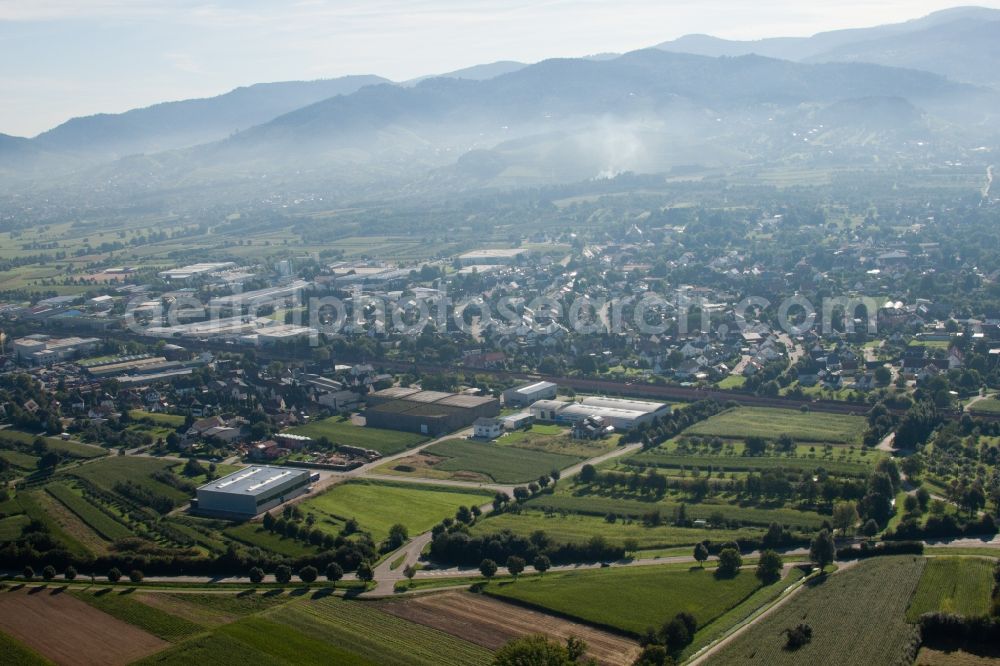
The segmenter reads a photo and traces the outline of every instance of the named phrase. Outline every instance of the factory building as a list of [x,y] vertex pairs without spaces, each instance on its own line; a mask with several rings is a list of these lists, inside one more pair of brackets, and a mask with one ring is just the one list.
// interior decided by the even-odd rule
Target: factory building
[[375,427],[413,432],[433,436],[438,436],[470,426],[480,417],[496,417],[500,410],[499,399],[398,387],[391,387],[369,394],[367,401],[368,406],[365,413],[366,424]]
[[557,384],[545,381],[540,381],[508,389],[502,393],[505,407],[512,408],[518,408],[527,407],[539,400],[555,399],[557,394]]
[[215,263],[200,263],[162,271],[157,274],[159,278],[169,281],[183,281],[236,267],[235,262],[217,262]]
[[310,471],[281,467],[257,465],[243,469],[197,488],[197,513],[237,518],[251,518],[306,492],[310,486]]
[[36,365],[46,365],[67,360],[79,354],[92,352],[99,346],[100,340],[96,338],[81,338],[77,337],[55,338],[46,335],[36,334],[15,340],[13,344],[15,354],[20,360],[32,363]]
[[627,431],[642,423],[651,424],[656,420],[670,413],[670,406],[664,403],[603,397],[586,398],[581,402],[566,402],[551,400],[540,400],[531,405],[531,412],[536,420],[571,425],[590,417],[601,417],[604,423],[611,426],[617,431]]

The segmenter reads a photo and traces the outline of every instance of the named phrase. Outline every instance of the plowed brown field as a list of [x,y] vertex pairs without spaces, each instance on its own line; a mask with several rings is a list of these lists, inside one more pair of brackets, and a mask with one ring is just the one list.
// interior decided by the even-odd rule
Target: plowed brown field
[[511,604],[490,597],[464,592],[447,592],[385,603],[381,608],[387,612],[423,625],[437,629],[490,649],[496,650],[510,640],[523,635],[540,633],[561,641],[571,636],[584,640],[589,648],[589,655],[603,664],[626,666],[632,663],[641,650],[636,642],[589,626]]
[[76,666],[123,665],[168,647],[169,643],[103,612],[57,588],[28,588],[0,591],[0,630],[18,639],[44,656],[61,665]]

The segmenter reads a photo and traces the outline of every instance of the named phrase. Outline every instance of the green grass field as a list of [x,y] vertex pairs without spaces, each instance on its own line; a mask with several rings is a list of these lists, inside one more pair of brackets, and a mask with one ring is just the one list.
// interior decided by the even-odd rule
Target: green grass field
[[916,623],[922,613],[939,611],[971,616],[988,615],[991,607],[994,561],[980,558],[937,557],[929,559],[921,576],[920,581],[906,614],[907,620]]
[[108,591],[102,594],[86,591],[76,593],[77,597],[98,609],[170,642],[178,642],[205,630],[202,626],[152,607],[135,600],[122,591],[103,588]]
[[792,567],[783,578],[768,585],[762,586],[740,603],[723,614],[706,626],[699,628],[696,632],[691,643],[682,653],[682,658],[688,657],[704,646],[719,638],[745,620],[758,610],[777,599],[783,591],[804,577],[805,573],[801,567]]
[[266,614],[267,618],[330,644],[344,647],[373,663],[395,666],[435,666],[442,664],[461,666],[485,665],[490,663],[491,655],[486,649],[439,631],[381,612],[373,603],[345,601],[336,597],[329,597],[316,601],[296,602]]
[[1000,414],[1000,400],[995,397],[980,400],[968,407],[968,411],[974,414],[978,413],[983,414]]
[[865,427],[864,417],[812,412],[804,413],[797,410],[755,407],[737,407],[714,416],[687,429],[684,434],[739,439],[754,436],[774,439],[783,434],[790,435],[796,442],[820,442],[838,444],[859,444]]
[[54,663],[46,659],[19,641],[3,633],[0,633],[0,652],[4,666],[37,666],[50,665]]
[[423,450],[427,453],[447,459],[433,466],[435,471],[439,470],[449,472],[471,472],[487,476],[497,483],[518,483],[532,481],[554,469],[563,469],[577,463],[584,458],[509,446],[498,446],[493,444],[461,439],[450,439],[433,445]]
[[355,446],[375,450],[387,456],[403,451],[427,440],[427,437],[418,434],[384,429],[357,426],[348,421],[344,421],[337,417],[330,418],[290,429],[290,433],[316,438],[325,437],[335,444]]
[[[644,500],[634,496],[607,493],[573,494],[566,492],[565,486],[560,486],[553,495],[545,494],[534,497],[527,501],[528,507],[558,512],[562,511],[602,517],[610,513],[635,518],[639,518],[658,509],[667,520],[681,502],[681,498],[667,496],[665,501]],[[804,511],[783,506],[768,507],[742,506],[722,501],[708,500],[699,503],[685,502],[688,515],[691,519],[711,519],[714,513],[720,513],[728,520],[737,520],[749,525],[767,526],[773,521],[783,525],[805,529],[815,529],[821,525],[825,517],[814,511]]]
[[39,457],[19,451],[13,451],[5,450],[0,452],[0,457],[12,465],[26,471],[30,471],[36,469]]
[[110,541],[132,536],[132,531],[127,527],[111,517],[68,486],[61,483],[52,483],[45,486],[46,491],[100,535]]
[[[861,561],[849,569],[818,579],[711,657],[711,664],[734,665],[758,664],[799,666],[803,664],[878,664],[911,663],[903,657],[918,641],[917,629],[905,621],[905,613],[926,561],[918,557],[880,557]],[[813,628],[812,641],[795,651],[786,650],[784,630],[804,622]]]
[[[54,437],[42,437],[49,450],[55,451],[74,458],[89,459],[107,455],[108,451],[97,446]],[[5,441],[23,446],[32,445],[39,436],[26,432],[3,428],[0,432],[0,443]]]
[[73,476],[80,478],[110,492],[114,492],[114,484],[128,480],[155,494],[166,497],[178,504],[189,499],[189,493],[151,478],[152,473],[162,470],[167,470],[180,464],[175,461],[128,456],[113,456],[106,459],[75,468],[69,472]]
[[847,476],[868,476],[878,458],[874,456],[868,456],[865,461],[818,457],[756,456],[692,455],[659,453],[660,449],[653,449],[625,460],[625,462],[657,466],[666,469],[687,469],[698,468],[701,472],[716,471],[759,471],[769,469],[782,469],[792,472],[812,472],[821,468],[832,474]]
[[22,528],[29,523],[30,518],[23,514],[19,514],[0,519],[0,543],[14,540],[21,535]]
[[506,530],[527,537],[537,530],[542,530],[555,541],[566,543],[583,543],[596,534],[603,536],[612,544],[622,545],[626,539],[635,539],[642,550],[691,545],[707,540],[718,542],[763,536],[763,529],[746,528],[737,530],[688,528],[668,526],[646,527],[640,521],[627,524],[623,519],[610,524],[603,517],[574,514],[562,515],[558,514],[546,515],[537,511],[523,511],[519,513],[505,513],[479,520],[471,529],[472,534],[485,534]]
[[303,541],[279,535],[264,529],[259,522],[246,522],[224,529],[224,535],[247,545],[255,546],[267,551],[294,558],[313,555],[319,552],[317,548]]
[[136,410],[129,410],[130,417],[134,420],[149,420],[155,424],[175,430],[185,423],[185,417],[181,415],[147,412],[149,411],[134,409]]
[[385,538],[393,524],[400,523],[406,526],[410,535],[416,535],[429,529],[446,517],[453,516],[459,507],[486,504],[492,496],[489,492],[478,493],[457,489],[435,488],[424,485],[412,485],[362,481],[350,481],[332,486],[328,491],[305,501],[300,506],[305,513],[314,513],[317,518],[317,526],[323,529],[325,524],[339,529],[347,519],[353,518],[357,520],[362,530],[368,531],[376,542]]
[[37,520],[44,524],[53,538],[63,544],[65,548],[76,555],[86,557],[92,555],[87,547],[64,530],[60,525],[46,510],[44,506],[45,499],[55,503],[55,500],[45,495],[43,491],[31,491],[27,492],[21,491],[16,499],[25,514],[31,519]]
[[658,627],[682,610],[693,614],[699,627],[704,627],[755,592],[761,584],[751,571],[742,571],[732,579],[718,579],[709,571],[695,567],[689,570],[666,569],[657,565],[627,568],[593,569],[562,573],[550,573],[542,577],[485,586],[484,592],[501,598],[513,600],[600,626],[612,628],[639,636],[650,626]]

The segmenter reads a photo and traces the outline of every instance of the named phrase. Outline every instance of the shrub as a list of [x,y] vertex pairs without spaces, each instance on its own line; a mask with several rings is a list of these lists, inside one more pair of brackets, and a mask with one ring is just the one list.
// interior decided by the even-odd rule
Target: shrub
[[137,569],[133,569],[129,574],[129,578],[131,582],[137,584],[142,583],[144,579],[144,575],[142,571]]
[[786,649],[791,650],[796,650],[802,647],[811,641],[812,635],[812,628],[807,624],[800,624],[795,627],[786,629],[782,632],[786,634]]

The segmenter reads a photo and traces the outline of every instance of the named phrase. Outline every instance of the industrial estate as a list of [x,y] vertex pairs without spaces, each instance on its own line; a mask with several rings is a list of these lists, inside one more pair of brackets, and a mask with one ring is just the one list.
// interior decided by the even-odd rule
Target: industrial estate
[[[882,665],[974,666],[1000,663],[1000,208],[994,177],[1000,146],[1000,10],[964,6],[894,25],[743,42],[696,35],[627,53],[523,63],[508,60],[400,83],[372,76],[250,85],[223,95],[74,119],[32,138],[0,135],[0,665],[297,664],[460,666]],[[390,2],[362,9],[322,2],[184,6],[185,34],[224,25],[234,41],[213,42],[212,53],[234,59],[272,30],[297,48],[265,54],[269,63],[316,48],[356,49],[391,6],[407,5],[406,31],[429,50],[428,23],[459,20],[470,34],[485,21],[502,37],[511,21],[559,9],[561,37],[602,4],[606,21],[641,11],[686,14],[668,3],[505,3],[473,8]],[[176,11],[167,3],[26,3],[0,3],[0,44],[25,49],[42,27],[88,35],[86,64],[115,45],[97,44],[126,12],[132,43]],[[359,32],[349,40],[296,34],[277,14],[327,27],[333,16]],[[187,61],[181,34],[159,57],[200,82],[215,67]],[[69,78],[0,77],[28,92]],[[815,12],[808,2],[786,13],[796,21]],[[711,12],[744,16],[725,1]],[[55,97],[73,102],[84,82]],[[0,116],[20,107],[12,92]]]

